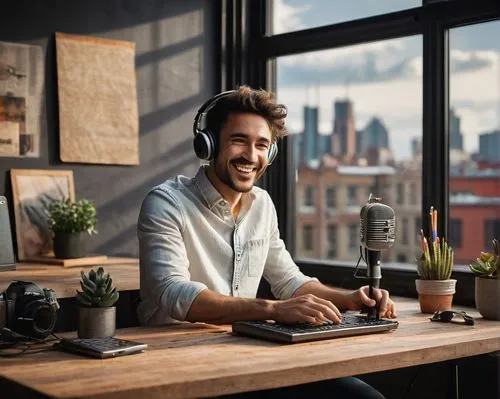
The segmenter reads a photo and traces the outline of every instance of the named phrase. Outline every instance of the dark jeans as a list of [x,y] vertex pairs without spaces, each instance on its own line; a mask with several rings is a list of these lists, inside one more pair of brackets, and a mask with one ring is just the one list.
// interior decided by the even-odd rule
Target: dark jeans
[[269,399],[311,398],[318,399],[322,398],[341,399],[385,399],[381,393],[371,386],[357,378],[353,377],[346,377],[331,380],[280,388],[251,392],[224,396],[221,398],[232,399],[252,399],[250,398]]

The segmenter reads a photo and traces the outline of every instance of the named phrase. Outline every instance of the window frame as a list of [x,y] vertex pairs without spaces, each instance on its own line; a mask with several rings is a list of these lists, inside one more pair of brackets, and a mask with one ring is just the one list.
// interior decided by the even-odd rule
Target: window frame
[[[421,218],[424,230],[428,228],[427,209],[432,205],[440,210],[440,217],[444,222],[439,227],[438,235],[446,237],[449,227],[449,161],[448,157],[449,139],[448,118],[449,110],[448,91],[449,73],[448,30],[456,27],[500,19],[500,8],[495,0],[486,0],[474,4],[466,0],[450,0],[446,1],[424,0],[421,7],[324,26],[269,36],[272,18],[272,0],[256,0],[245,2],[234,0],[223,0],[219,3],[221,7],[221,44],[220,51],[221,73],[221,90],[243,83],[276,91],[276,57],[335,48],[415,35],[422,35],[423,47],[423,123],[422,150],[426,161],[422,166],[422,201]],[[278,143],[279,155],[260,183],[269,193],[277,207],[280,233],[290,253],[294,256],[296,243],[295,236],[296,201],[295,196],[296,174],[293,156],[292,140],[284,139]],[[313,275],[328,284],[337,284],[347,278],[354,285],[348,288],[356,288],[360,285],[352,276],[355,260],[349,264],[331,261],[298,259],[294,260],[306,274]],[[415,268],[407,264],[396,267],[383,267],[382,287],[388,288],[394,295],[416,296],[414,281],[417,276]],[[474,305],[474,279],[469,270],[454,270],[452,277],[459,281],[461,289],[454,295],[457,304]]]

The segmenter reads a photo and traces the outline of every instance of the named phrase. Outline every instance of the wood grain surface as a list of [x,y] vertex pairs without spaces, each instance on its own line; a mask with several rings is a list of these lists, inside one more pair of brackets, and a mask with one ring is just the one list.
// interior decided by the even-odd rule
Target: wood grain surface
[[150,347],[144,353],[107,360],[98,360],[54,351],[29,355],[20,358],[0,360],[0,387],[3,392],[13,392],[23,397],[80,398],[104,399],[205,397],[291,385],[454,359],[500,350],[500,322],[484,320],[474,309],[464,309],[477,319],[475,326],[430,322],[429,315],[420,314],[417,300],[396,297],[400,326],[393,332],[288,345],[231,335],[230,326],[214,326],[202,324],[184,324],[165,327],[124,329],[117,332],[118,336],[147,343]]
[[[50,288],[54,290],[58,298],[66,298],[75,296],[76,289],[80,287],[79,283],[81,270],[87,272],[95,266],[86,266],[66,268],[59,265],[39,263],[28,263],[22,262],[16,264],[16,270],[0,272],[0,292],[4,291],[12,281],[17,280],[30,281],[35,283],[42,288]],[[134,258],[128,258],[108,257],[106,263],[102,264],[106,272],[110,273],[114,283],[119,291],[134,290],[139,289],[139,266],[138,259]]]

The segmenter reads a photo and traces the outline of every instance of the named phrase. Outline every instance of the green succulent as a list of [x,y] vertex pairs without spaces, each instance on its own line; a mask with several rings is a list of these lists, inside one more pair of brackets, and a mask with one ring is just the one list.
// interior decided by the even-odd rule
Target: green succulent
[[113,282],[109,274],[110,273],[105,273],[103,268],[99,267],[96,272],[93,268],[86,275],[82,269],[81,274],[81,279],[80,284],[83,292],[77,291],[76,298],[83,306],[90,307],[112,307],[119,298],[119,292],[116,291],[116,287],[113,287]]
[[425,244],[425,251],[423,251],[417,263],[418,267],[418,273],[421,279],[428,280],[445,280],[450,279],[452,271],[454,254],[453,250],[448,245],[443,238],[439,242],[435,241],[429,245]]
[[475,260],[469,267],[473,273],[480,277],[487,278],[500,278],[500,246],[498,241],[495,237],[492,242],[493,242],[494,253],[486,252],[481,251],[480,257]]

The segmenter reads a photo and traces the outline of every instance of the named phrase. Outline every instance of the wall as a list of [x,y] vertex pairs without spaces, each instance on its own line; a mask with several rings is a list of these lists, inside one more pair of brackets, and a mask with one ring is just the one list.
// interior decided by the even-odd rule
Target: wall
[[[41,157],[36,159],[0,158],[0,194],[4,194],[12,203],[9,170],[13,168],[42,169],[73,169],[77,199],[83,197],[93,199],[97,206],[99,235],[94,238],[92,251],[114,255],[137,255],[136,222],[142,199],[151,187],[176,174],[194,175],[199,163],[192,150],[192,121],[199,106],[218,90],[218,18],[216,2],[208,0],[161,1],[157,0],[51,0],[43,1],[19,0],[2,5],[0,16],[0,41],[40,45],[45,55],[45,95],[46,131],[41,143]],[[70,33],[133,41],[136,45],[136,67],[140,138],[140,166],[111,166],[80,164],[64,164],[59,161],[58,144],[58,120],[54,32]]]

